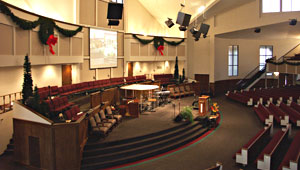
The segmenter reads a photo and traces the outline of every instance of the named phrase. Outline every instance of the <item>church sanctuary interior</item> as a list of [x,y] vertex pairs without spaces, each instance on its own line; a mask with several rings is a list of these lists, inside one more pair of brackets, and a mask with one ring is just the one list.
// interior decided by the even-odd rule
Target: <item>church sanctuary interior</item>
[[45,0],[0,0],[0,170],[137,170],[299,170],[300,164],[300,22],[300,0]]

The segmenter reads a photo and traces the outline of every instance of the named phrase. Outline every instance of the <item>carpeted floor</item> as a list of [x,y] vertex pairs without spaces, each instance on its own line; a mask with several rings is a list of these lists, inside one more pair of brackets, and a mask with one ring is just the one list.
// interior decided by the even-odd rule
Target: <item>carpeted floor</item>
[[[221,125],[211,134],[198,143],[174,153],[152,160],[144,162],[128,167],[124,167],[121,169],[140,170],[200,170],[208,168],[212,166],[217,162],[221,162],[224,166],[223,170],[236,170],[243,169],[243,167],[237,166],[232,158],[233,154],[239,149],[263,127],[251,107],[247,107],[238,103],[226,99],[225,96],[220,96],[212,99],[213,102],[217,102],[219,104],[222,115]],[[174,114],[174,108],[172,104],[167,105],[156,109],[156,112],[149,112],[143,113],[140,117],[135,119],[127,118],[111,132],[107,138],[97,142],[105,142],[123,139],[142,135],[155,132],[175,126],[179,125],[173,122]],[[0,157],[0,169],[26,169],[14,164],[12,155],[4,155]],[[181,109],[182,107],[191,105],[194,99],[193,96],[179,100],[172,101],[176,104],[175,110],[175,114],[178,114],[179,110],[179,101]],[[244,169],[255,169],[257,168],[248,167]]]

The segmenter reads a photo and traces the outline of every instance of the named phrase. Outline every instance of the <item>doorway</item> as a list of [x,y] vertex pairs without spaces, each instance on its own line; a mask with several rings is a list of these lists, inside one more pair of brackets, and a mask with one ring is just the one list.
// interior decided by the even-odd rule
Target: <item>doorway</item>
[[128,77],[131,76],[133,76],[133,62],[128,62]]
[[62,85],[68,85],[72,84],[72,65],[62,65]]

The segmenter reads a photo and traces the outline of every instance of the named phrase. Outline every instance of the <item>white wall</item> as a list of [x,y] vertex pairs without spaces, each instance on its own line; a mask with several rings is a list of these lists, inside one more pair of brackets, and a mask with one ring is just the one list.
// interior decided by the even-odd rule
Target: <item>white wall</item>
[[172,28],[168,28],[166,25],[162,25],[146,10],[138,0],[127,0],[126,2],[125,0],[125,5],[127,20],[127,24],[125,24],[125,32],[128,33],[133,33],[137,34],[162,36],[175,37],[184,37],[184,32],[180,31],[179,30],[177,26],[173,26]]
[[[31,68],[32,73],[33,85],[37,85],[39,87],[47,86],[49,85],[53,86],[54,85],[61,86],[62,82],[62,80],[61,65],[49,65],[45,66],[32,66],[32,70]],[[0,77],[6,81],[1,81],[0,84],[0,96],[3,95],[11,93],[19,92],[22,90],[23,78],[23,67],[0,67]]]
[[[243,78],[252,70],[259,65],[259,51],[260,45],[273,45],[273,56],[280,57],[286,53],[298,44],[300,40],[295,39],[283,40],[270,40],[236,39],[232,39],[216,38],[215,41],[215,81],[221,80]],[[239,71],[238,76],[228,77],[228,45],[239,45]]]
[[13,0],[3,0],[6,2],[23,9],[34,13],[48,17],[62,21],[73,23],[76,23],[76,0],[41,0]]

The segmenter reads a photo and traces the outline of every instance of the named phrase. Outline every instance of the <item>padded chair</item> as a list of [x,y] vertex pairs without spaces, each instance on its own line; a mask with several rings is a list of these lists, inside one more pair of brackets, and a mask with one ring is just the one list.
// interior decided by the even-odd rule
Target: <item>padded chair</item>
[[108,115],[109,116],[112,118],[116,119],[118,121],[116,122],[121,122],[122,120],[122,114],[121,116],[118,112],[117,114],[112,112],[111,106],[107,106],[106,108],[106,112]]
[[105,114],[103,109],[101,109],[99,113],[100,113],[100,117],[102,121],[111,123],[113,127],[115,124],[116,126],[116,120],[114,119],[107,118]]
[[104,127],[108,127],[110,129],[112,127],[112,123],[103,121],[101,120],[99,115],[97,112],[94,116],[95,120],[98,126],[99,125]]
[[177,98],[179,95],[180,97],[180,94],[175,92],[175,90],[172,86],[171,88],[169,88],[171,98],[172,97]]
[[91,127],[92,133],[97,134],[104,135],[102,136],[107,136],[108,132],[109,132],[109,128],[104,126],[97,125],[97,124],[94,117],[91,116],[89,120]]
[[187,93],[186,92],[184,86],[185,85],[181,85],[179,86],[180,92],[181,94],[182,92],[183,96],[187,96],[189,94]]
[[192,90],[190,86],[192,85],[190,84],[186,84],[185,86],[186,92],[193,95],[194,93],[195,95],[195,91]]
[[184,93],[180,92],[180,90],[178,86],[177,85],[174,89],[176,94],[177,92],[178,96],[184,96]]

